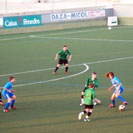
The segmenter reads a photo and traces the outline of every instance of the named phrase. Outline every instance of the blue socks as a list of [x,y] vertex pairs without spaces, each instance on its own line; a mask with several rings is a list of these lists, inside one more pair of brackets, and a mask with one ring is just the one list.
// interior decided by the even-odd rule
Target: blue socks
[[10,105],[10,103],[8,101],[5,106],[5,109],[8,109]]
[[[5,106],[5,109],[8,109],[10,105],[10,103],[8,101]],[[12,100],[11,103],[11,107],[13,107],[15,102],[15,100]]]
[[[121,96],[116,97],[123,102],[125,102],[125,98],[124,100]],[[115,100],[112,100],[112,103],[114,107],[115,105]]]
[[125,100],[120,96],[116,97],[123,102],[125,102]]
[[13,107],[14,106],[15,100],[12,100],[11,103],[11,107]]
[[112,100],[112,103],[114,107],[115,105],[115,100]]

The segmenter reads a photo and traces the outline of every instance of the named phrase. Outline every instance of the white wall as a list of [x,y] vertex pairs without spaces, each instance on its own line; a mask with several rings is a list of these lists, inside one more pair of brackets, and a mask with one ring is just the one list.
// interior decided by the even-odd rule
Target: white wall
[[119,1],[123,4],[133,4],[133,0],[121,0]]
[[1,3],[6,3],[4,2],[11,3],[33,3],[37,1],[38,0],[0,0]]
[[133,4],[128,5],[126,4],[117,4],[113,6],[114,10],[114,11],[115,14],[113,14],[119,17],[133,17]]

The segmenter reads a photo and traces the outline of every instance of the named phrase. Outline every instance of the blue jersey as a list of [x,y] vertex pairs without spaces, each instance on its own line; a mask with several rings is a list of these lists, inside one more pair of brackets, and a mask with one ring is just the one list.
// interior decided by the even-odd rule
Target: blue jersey
[[[6,83],[4,87],[5,88],[9,90],[11,90],[13,85],[10,81]],[[2,91],[3,94],[7,93],[7,92],[4,88]]]
[[116,77],[115,77],[111,80],[112,84],[112,86],[113,84],[116,90],[115,91],[118,89],[120,83],[121,85],[120,90],[123,91],[124,89],[123,85],[122,84],[118,78]]

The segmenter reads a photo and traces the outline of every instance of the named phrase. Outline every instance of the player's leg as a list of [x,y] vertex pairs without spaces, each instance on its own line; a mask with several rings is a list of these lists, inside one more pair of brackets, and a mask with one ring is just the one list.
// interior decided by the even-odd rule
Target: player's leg
[[0,91],[0,102],[2,102],[1,90]]
[[[16,97],[13,93],[8,93],[6,94],[5,95],[5,99],[7,99],[7,102],[5,106],[4,112],[8,112],[8,107],[9,109],[10,104],[13,105],[14,105]],[[12,103],[12,101],[13,101],[13,102]]]
[[124,105],[127,105],[128,104],[126,100],[121,96],[120,96],[123,91],[124,90],[120,90],[120,91],[116,93],[116,97],[123,102]]
[[5,107],[3,111],[4,112],[8,112],[8,109],[11,103],[11,99],[9,95],[7,93],[5,97],[7,100],[7,101],[5,105]]
[[84,91],[82,91],[81,94],[81,101],[80,106],[83,106],[84,104]]
[[93,111],[93,109],[89,109],[89,110],[86,116],[86,121],[90,121],[90,119],[89,119]]
[[53,73],[55,75],[60,66],[63,64],[63,60],[61,59],[59,59],[58,63]]
[[69,68],[69,64],[67,64],[69,63],[65,64],[65,73],[68,74],[69,73],[68,68]]
[[57,71],[61,65],[60,60],[56,67],[53,73],[54,74],[56,74]]
[[92,108],[90,109],[89,110],[89,111],[87,115],[90,117],[93,111],[93,108]]
[[111,101],[113,102],[109,105],[109,108],[115,107],[115,102],[116,94],[114,92],[111,97]]
[[78,118],[80,121],[82,117],[82,116],[87,113],[86,110],[86,109],[88,105],[85,105],[85,110],[84,111],[79,113]]
[[11,103],[11,107],[14,111],[16,108],[14,105],[16,100],[16,96],[14,94],[11,99],[12,99]]
[[85,121],[90,121],[90,119],[89,119],[93,111],[93,105],[89,105],[87,109],[86,110],[87,114],[84,120]]
[[4,105],[4,103],[2,101],[1,90],[0,91],[0,105]]

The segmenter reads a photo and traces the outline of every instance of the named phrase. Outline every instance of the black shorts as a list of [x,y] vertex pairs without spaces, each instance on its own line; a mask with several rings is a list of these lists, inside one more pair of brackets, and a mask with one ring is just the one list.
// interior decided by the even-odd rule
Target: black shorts
[[85,109],[89,109],[87,108],[92,109],[93,109],[93,105],[85,105]]
[[68,64],[68,60],[59,59],[58,64],[62,65],[62,64],[66,65],[64,64]]

